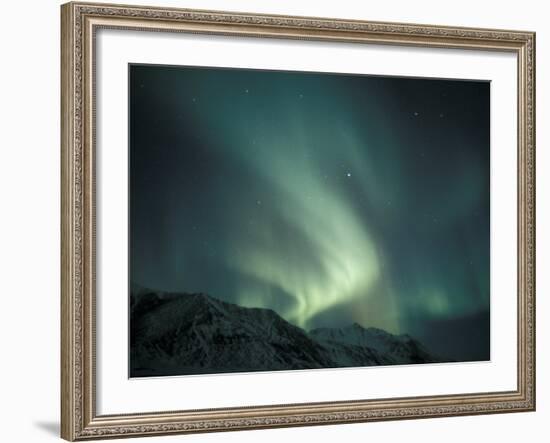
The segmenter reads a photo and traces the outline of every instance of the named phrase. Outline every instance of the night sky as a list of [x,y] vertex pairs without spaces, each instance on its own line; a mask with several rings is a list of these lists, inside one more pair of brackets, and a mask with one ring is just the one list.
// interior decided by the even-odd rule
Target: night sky
[[490,223],[489,172],[490,86],[488,82],[249,70],[130,65],[130,280],[156,290],[204,293],[243,306],[272,308],[288,321],[308,330],[315,327],[341,327],[354,323],[382,328],[391,333],[410,333],[440,354],[459,360],[489,360],[489,235]]

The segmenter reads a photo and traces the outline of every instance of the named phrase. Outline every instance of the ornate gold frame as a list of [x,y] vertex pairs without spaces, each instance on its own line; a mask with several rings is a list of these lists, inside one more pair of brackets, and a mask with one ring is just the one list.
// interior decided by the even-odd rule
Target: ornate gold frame
[[[114,437],[135,436],[342,423],[535,410],[535,34],[531,32],[478,29],[265,15],[82,3],[64,4],[61,9],[62,141],[62,215],[61,380],[61,436],[70,441]],[[95,409],[95,304],[95,266],[94,77],[94,34],[100,28],[201,33],[246,36],[452,48],[464,48],[514,52],[518,61],[518,318],[518,378],[516,391],[376,400],[331,402],[269,406],[98,416]]]

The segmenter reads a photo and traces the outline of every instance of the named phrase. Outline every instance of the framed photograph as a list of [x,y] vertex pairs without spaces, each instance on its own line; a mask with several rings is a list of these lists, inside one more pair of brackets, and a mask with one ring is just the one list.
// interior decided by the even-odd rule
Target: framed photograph
[[62,5],[62,326],[62,438],[73,440],[527,411],[535,410],[535,34],[528,32],[97,4],[75,2]]

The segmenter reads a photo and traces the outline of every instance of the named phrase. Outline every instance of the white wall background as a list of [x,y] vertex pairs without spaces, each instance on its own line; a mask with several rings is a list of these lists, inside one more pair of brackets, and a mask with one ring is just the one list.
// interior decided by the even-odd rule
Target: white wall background
[[[7,2],[2,5],[2,23],[0,29],[0,280],[2,307],[0,311],[0,411],[2,415],[1,440],[7,442],[44,442],[57,440],[59,421],[59,67],[59,0],[28,0],[23,2]],[[550,273],[544,271],[550,261],[550,209],[550,198],[546,195],[550,185],[550,129],[543,123],[550,119],[550,34],[546,2],[534,0],[496,1],[462,0],[458,2],[390,0],[384,2],[281,0],[171,0],[127,0],[132,3],[194,8],[349,18],[357,19],[531,30],[537,32],[537,106],[538,110],[537,197],[538,322],[537,327],[538,359],[538,409],[536,413],[421,420],[211,434],[154,438],[143,441],[212,443],[216,442],[335,441],[357,442],[374,441],[445,442],[479,441],[486,439],[502,442],[523,441],[546,441],[547,421],[550,417],[550,384],[546,376],[550,371],[550,357],[546,351],[550,343],[550,322],[543,321],[550,312]]]

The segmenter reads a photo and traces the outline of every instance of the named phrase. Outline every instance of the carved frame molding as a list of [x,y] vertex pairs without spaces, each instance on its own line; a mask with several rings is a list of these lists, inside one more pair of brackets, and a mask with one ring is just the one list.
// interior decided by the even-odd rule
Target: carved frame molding
[[[61,298],[61,436],[70,441],[103,438],[249,429],[481,414],[535,410],[535,33],[528,32],[313,18],[98,4],[73,2],[62,5],[61,66],[62,86],[61,109],[62,170],[61,185],[62,217],[61,232],[62,291]],[[297,39],[507,51],[517,54],[518,66],[518,381],[517,391],[375,400],[331,402],[236,408],[98,416],[95,411],[95,211],[94,129],[95,109],[94,33],[101,28],[108,28],[162,32],[182,32]]]

